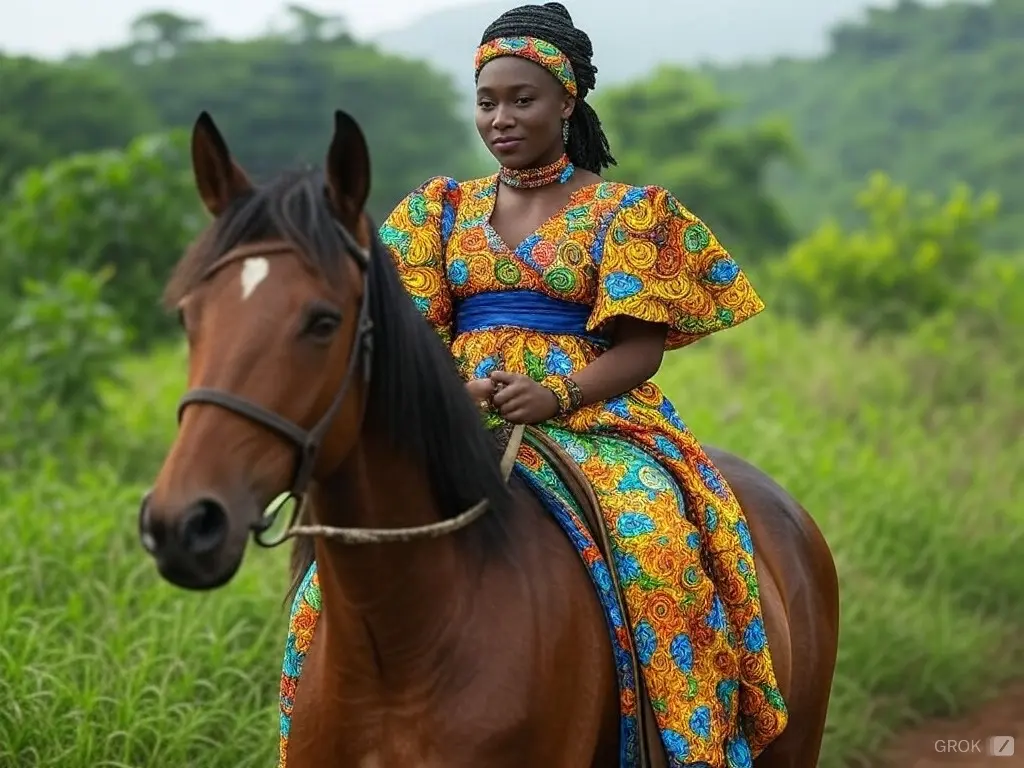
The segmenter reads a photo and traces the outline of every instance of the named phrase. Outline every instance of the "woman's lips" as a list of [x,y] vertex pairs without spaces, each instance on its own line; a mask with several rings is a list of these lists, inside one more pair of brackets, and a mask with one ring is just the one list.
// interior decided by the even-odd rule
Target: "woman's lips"
[[522,140],[514,137],[500,137],[492,141],[492,145],[495,150],[501,152],[507,152],[514,151],[521,144]]

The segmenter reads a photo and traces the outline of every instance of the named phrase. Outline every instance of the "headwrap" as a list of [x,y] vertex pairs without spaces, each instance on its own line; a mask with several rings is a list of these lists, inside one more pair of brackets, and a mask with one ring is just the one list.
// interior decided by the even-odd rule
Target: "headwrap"
[[483,66],[494,59],[504,56],[515,56],[529,60],[547,69],[564,87],[571,96],[576,97],[578,93],[576,78],[571,64],[567,56],[553,44],[539,38],[527,36],[515,36],[513,37],[498,37],[488,41],[479,46],[476,52],[475,73],[477,78]]

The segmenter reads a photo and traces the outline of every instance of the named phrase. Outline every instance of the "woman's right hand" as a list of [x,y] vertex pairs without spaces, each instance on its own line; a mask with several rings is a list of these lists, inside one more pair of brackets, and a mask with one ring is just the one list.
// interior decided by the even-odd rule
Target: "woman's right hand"
[[488,378],[470,380],[466,384],[466,389],[473,401],[481,405],[481,407],[490,407],[490,398],[494,394],[496,386],[494,381]]

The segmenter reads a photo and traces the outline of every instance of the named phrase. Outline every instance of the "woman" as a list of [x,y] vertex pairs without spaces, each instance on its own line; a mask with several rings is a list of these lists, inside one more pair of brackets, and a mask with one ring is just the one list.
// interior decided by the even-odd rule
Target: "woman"
[[674,350],[756,315],[764,307],[744,275],[706,226],[664,189],[606,182],[598,174],[614,162],[597,116],[584,99],[595,84],[591,42],[559,3],[523,6],[503,14],[485,32],[476,55],[478,133],[501,165],[497,175],[460,183],[444,176],[429,180],[399,204],[381,228],[381,237],[394,255],[407,290],[453,352],[470,391],[499,421],[538,424],[578,462],[593,484],[612,535],[638,653],[671,765],[745,766],[786,727],[787,714],[772,668],[759,604],[751,538],[736,498],[659,389],[649,381],[659,368],[664,351]]

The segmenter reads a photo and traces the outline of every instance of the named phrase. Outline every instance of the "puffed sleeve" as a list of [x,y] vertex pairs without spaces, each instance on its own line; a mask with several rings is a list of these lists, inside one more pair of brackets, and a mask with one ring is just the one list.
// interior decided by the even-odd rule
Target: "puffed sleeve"
[[428,180],[402,200],[394,209],[379,229],[380,238],[391,254],[404,287],[420,311],[447,344],[451,343],[452,303],[445,273],[443,245],[454,223],[455,213],[454,198],[458,191],[458,182],[448,177],[438,176]]
[[633,187],[603,233],[603,246],[599,249],[598,280],[595,303],[588,320],[587,330],[594,331],[611,318],[621,315],[669,325],[665,350],[679,349],[717,331],[737,325],[762,311],[765,305],[740,268],[706,225],[662,187]]

